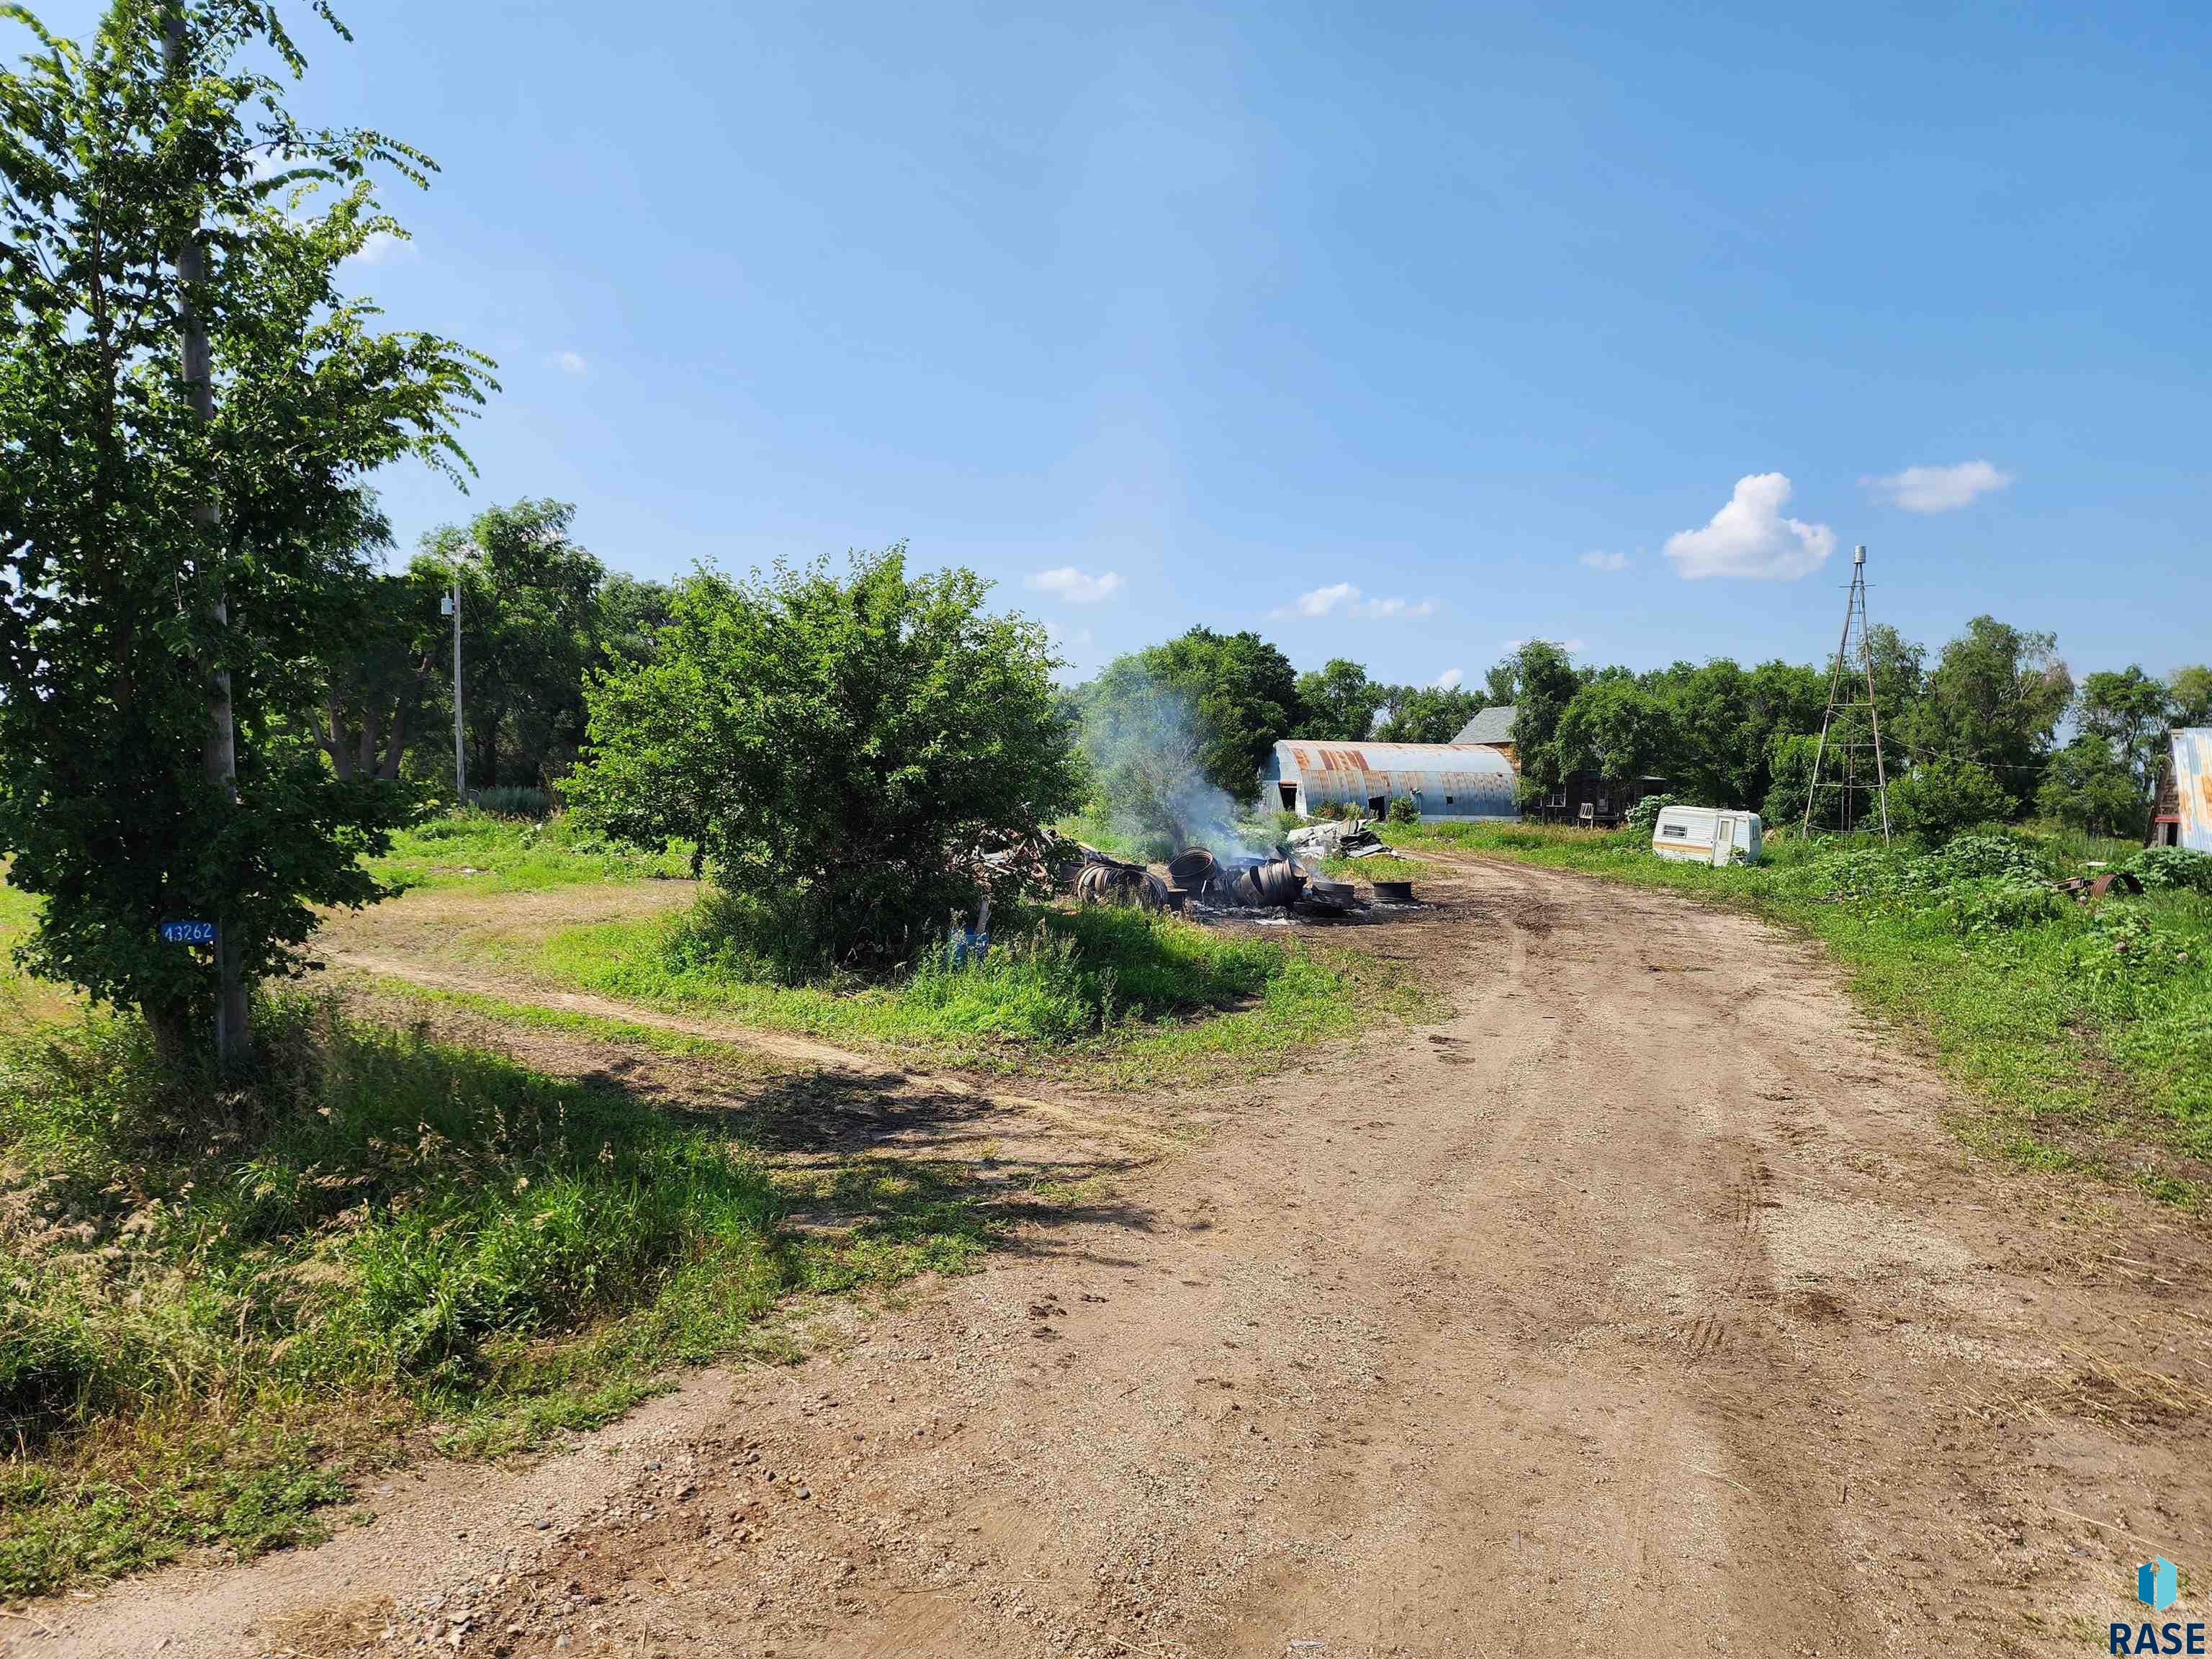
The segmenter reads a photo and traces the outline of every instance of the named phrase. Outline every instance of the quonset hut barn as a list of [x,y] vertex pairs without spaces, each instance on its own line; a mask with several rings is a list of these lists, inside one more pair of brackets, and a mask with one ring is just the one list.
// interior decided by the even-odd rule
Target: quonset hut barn
[[1490,745],[1287,741],[1277,742],[1263,775],[1262,805],[1313,817],[1328,805],[1342,803],[1364,814],[1380,817],[1396,797],[1410,797],[1424,820],[1467,819],[1517,820],[1516,775],[1505,757]]

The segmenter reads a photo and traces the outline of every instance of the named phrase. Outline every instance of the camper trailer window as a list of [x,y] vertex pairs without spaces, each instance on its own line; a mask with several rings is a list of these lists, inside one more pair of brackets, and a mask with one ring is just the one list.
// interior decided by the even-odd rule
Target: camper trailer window
[[1687,826],[1679,823],[1670,823],[1663,826],[1662,831],[1662,836],[1668,838],[1687,839]]

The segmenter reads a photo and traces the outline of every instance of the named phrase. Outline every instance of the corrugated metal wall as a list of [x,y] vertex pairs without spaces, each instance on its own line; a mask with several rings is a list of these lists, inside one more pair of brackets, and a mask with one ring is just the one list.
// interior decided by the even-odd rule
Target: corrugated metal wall
[[1488,745],[1325,743],[1288,740],[1276,744],[1265,777],[1264,803],[1270,808],[1285,807],[1310,815],[1333,803],[1344,803],[1364,812],[1401,795],[1413,798],[1425,819],[1516,819],[1519,816],[1514,770],[1504,757]]
[[2179,845],[2212,854],[2212,727],[2176,729],[2172,734],[2172,761],[2180,823]]

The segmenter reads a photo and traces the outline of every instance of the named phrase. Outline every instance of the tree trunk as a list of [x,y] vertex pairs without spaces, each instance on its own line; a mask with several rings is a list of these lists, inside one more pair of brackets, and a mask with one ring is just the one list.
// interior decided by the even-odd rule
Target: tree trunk
[[378,710],[374,704],[368,704],[362,710],[357,755],[353,769],[354,773],[373,776],[377,757]]
[[[213,423],[211,344],[196,297],[206,275],[205,252],[194,226],[174,252],[174,264],[179,282],[182,374],[195,423],[204,429]],[[218,661],[208,675],[207,731],[201,759],[206,781],[235,807],[238,797],[231,676],[227,665]],[[250,1049],[248,1002],[240,951],[230,929],[219,924],[217,1047],[226,1064],[243,1057]],[[166,10],[163,39],[165,70],[180,83],[185,79],[187,42],[183,9],[173,3]],[[193,521],[202,530],[202,547],[219,560],[219,507],[212,494],[203,493],[191,507]],[[210,595],[210,613],[219,639],[228,633],[228,607],[218,568]]]
[[352,758],[345,741],[343,708],[334,696],[326,701],[328,734],[321,743],[331,759],[336,775],[342,781],[349,779],[353,775]]

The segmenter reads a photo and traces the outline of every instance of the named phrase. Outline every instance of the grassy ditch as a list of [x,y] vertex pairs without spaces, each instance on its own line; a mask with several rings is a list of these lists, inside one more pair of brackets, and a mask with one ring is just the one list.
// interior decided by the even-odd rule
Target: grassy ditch
[[[501,1058],[349,1020],[325,1004],[293,999],[264,1009],[261,1080],[232,1096],[163,1084],[136,1023],[103,1018],[0,1038],[0,1411],[9,1447],[0,1466],[0,1597],[140,1570],[195,1546],[256,1551],[317,1536],[358,1477],[434,1443],[457,1454],[492,1454],[609,1419],[656,1388],[668,1369],[773,1341],[768,1320],[786,1298],[970,1267],[987,1244],[990,1223],[939,1170],[867,1158],[799,1169],[768,1159],[732,1121],[654,1110],[611,1083],[556,1080]],[[838,1228],[785,1230],[787,1214],[833,1212]]]
[[723,913],[731,901],[713,896],[689,913],[587,925],[556,934],[540,948],[535,970],[567,984],[654,1007],[719,1014],[746,1024],[890,1048],[916,1059],[1006,1072],[1080,1066],[1092,1077],[1132,1085],[1270,1069],[1295,1045],[1351,1034],[1379,1018],[1418,1012],[1422,998],[1403,969],[1346,949],[1209,927],[1126,908],[1035,909],[1002,913],[988,958],[957,967],[933,958],[890,979],[790,981],[743,945],[748,928]]
[[1721,869],[1656,859],[1644,837],[1530,826],[1448,825],[1401,833],[1414,844],[1462,848],[1741,905],[1819,935],[1868,1005],[1927,1036],[1947,1071],[1982,1103],[1957,1126],[1972,1144],[2044,1165],[2087,1168],[2195,1208],[2212,1196],[2212,858],[2124,850],[2153,884],[2146,895],[2080,906],[2051,890],[2048,882],[2084,872],[2083,854],[2115,850],[2025,833],[1962,837],[1939,853],[1774,836],[1761,866]]

